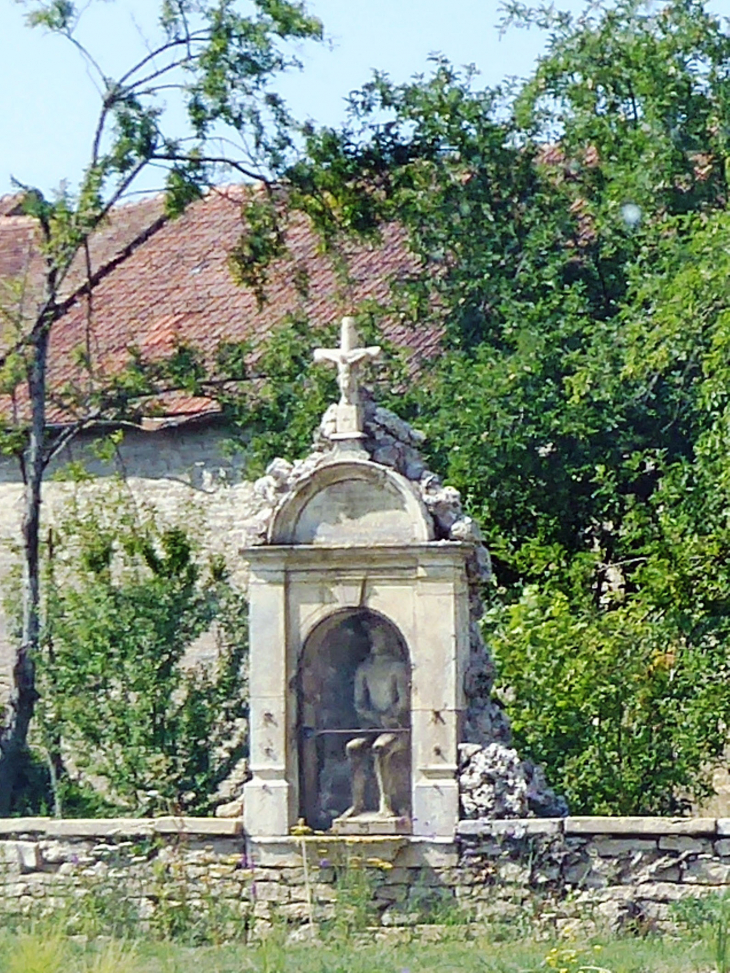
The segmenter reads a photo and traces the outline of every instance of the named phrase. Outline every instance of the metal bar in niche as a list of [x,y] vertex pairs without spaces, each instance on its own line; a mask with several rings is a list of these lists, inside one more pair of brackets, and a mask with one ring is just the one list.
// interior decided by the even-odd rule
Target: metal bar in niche
[[322,729],[318,730],[310,727],[300,727],[300,732],[309,737],[324,735],[336,735],[355,734],[359,735],[368,734],[379,735],[385,733],[393,733],[397,734],[410,733],[410,728],[364,728],[342,729]]

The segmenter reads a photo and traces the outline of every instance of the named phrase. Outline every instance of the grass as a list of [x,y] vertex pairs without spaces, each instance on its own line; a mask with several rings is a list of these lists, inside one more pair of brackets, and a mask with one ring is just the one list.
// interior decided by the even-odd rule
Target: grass
[[375,934],[358,934],[357,939],[333,938],[291,943],[286,926],[275,927],[265,939],[257,943],[193,947],[142,939],[131,941],[67,936],[52,927],[37,926],[26,933],[0,933],[0,973],[434,973],[660,973],[711,973],[717,970],[711,935],[609,939],[586,942],[551,942],[528,939],[512,942],[495,942],[485,929],[470,928],[474,938],[462,941],[454,929],[443,931],[446,938],[439,942],[426,942],[415,932],[410,941],[399,943],[378,940]]

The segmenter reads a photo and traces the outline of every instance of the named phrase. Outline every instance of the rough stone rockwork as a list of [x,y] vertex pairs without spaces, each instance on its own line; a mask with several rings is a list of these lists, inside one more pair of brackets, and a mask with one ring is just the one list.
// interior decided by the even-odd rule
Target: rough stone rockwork
[[[491,563],[481,532],[475,521],[464,513],[459,492],[427,468],[419,449],[425,436],[392,412],[367,400],[363,407],[365,435],[363,445],[373,462],[394,469],[414,485],[433,520],[436,539],[466,542],[473,545],[473,552],[467,564],[469,586],[471,663],[466,674],[464,688],[468,703],[463,735],[465,742],[460,754],[460,790],[465,817],[508,817],[567,814],[567,804],[548,787],[541,771],[528,761],[523,761],[511,746],[511,734],[508,719],[492,693],[495,672],[493,661],[483,640],[479,624],[484,608],[481,593],[483,584],[491,578]],[[264,544],[275,511],[286,495],[330,456],[336,445],[334,441],[336,405],[327,410],[315,435],[313,450],[305,459],[292,463],[280,458],[270,463],[265,476],[254,483],[254,495],[260,499],[260,507],[251,523],[249,543]]]
[[531,921],[538,928],[589,934],[608,928],[643,933],[674,928],[674,902],[730,891],[730,819],[594,818],[461,821],[454,841],[400,837],[347,838],[319,835],[246,842],[239,821],[186,818],[94,820],[0,819],[0,918],[12,912],[35,917],[58,910],[72,916],[77,900],[91,895],[98,908],[106,902],[114,914],[123,907],[142,923],[151,923],[166,901],[183,902],[198,915],[210,909],[255,933],[258,925],[284,921],[293,929],[333,918],[338,908],[347,905],[340,892],[349,870],[355,868],[369,899],[370,924],[409,929],[419,925],[459,921],[476,931],[490,922]]
[[464,819],[487,818],[491,819],[562,816],[567,815],[567,805],[548,786],[541,768],[530,761],[521,759],[517,751],[501,743],[494,742],[483,745],[466,743],[459,746],[459,774],[460,796]]

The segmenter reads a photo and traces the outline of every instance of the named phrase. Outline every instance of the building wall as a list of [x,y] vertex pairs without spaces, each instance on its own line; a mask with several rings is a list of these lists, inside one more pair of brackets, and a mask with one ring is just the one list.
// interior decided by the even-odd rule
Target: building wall
[[[111,478],[122,472],[134,499],[156,508],[164,524],[189,526],[195,535],[203,539],[209,550],[224,554],[234,583],[246,584],[247,566],[239,551],[247,544],[247,529],[253,526],[259,502],[254,493],[252,484],[243,478],[241,455],[228,455],[226,430],[218,423],[207,424],[187,425],[147,432],[132,430],[126,434],[114,463],[105,463],[96,458],[91,448],[93,436],[79,437],[47,473],[43,497],[43,519],[46,526],[63,516],[63,510],[74,491],[109,491]],[[23,508],[22,483],[17,462],[7,457],[0,459],[0,599],[10,591],[20,564],[19,547]],[[0,602],[0,702],[8,690],[13,651],[6,614]],[[64,470],[71,461],[82,463],[95,480],[83,486],[63,478]]]
[[37,819],[0,819],[0,915],[13,912],[36,916],[59,909],[71,915],[74,900],[91,893],[99,903],[108,892],[116,908],[132,909],[142,922],[150,922],[169,899],[185,903],[198,914],[207,909],[252,929],[278,920],[295,925],[331,919],[356,888],[372,924],[407,928],[440,922],[474,924],[517,920],[560,931],[592,932],[605,928],[643,933],[674,927],[673,902],[730,891],[730,819],[594,818],[540,819],[461,822],[455,841],[406,838],[339,838],[323,835],[247,841],[237,819],[55,820]]

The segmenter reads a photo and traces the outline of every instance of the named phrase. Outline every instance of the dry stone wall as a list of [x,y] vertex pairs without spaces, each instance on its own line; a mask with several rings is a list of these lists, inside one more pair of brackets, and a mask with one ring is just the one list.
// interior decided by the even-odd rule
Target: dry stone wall
[[61,909],[68,916],[81,909],[85,898],[92,896],[97,913],[107,896],[111,910],[124,909],[139,921],[153,924],[167,906],[182,907],[249,931],[279,920],[294,927],[335,919],[338,909],[352,907],[352,890],[356,887],[370,924],[394,928],[462,922],[467,926],[518,921],[565,932],[566,926],[583,933],[609,928],[643,932],[673,928],[675,902],[730,891],[730,819],[610,818],[565,818],[461,821],[454,841],[407,838],[337,838],[323,834],[248,842],[237,821],[177,818],[98,820],[0,819],[0,913],[35,916]]

